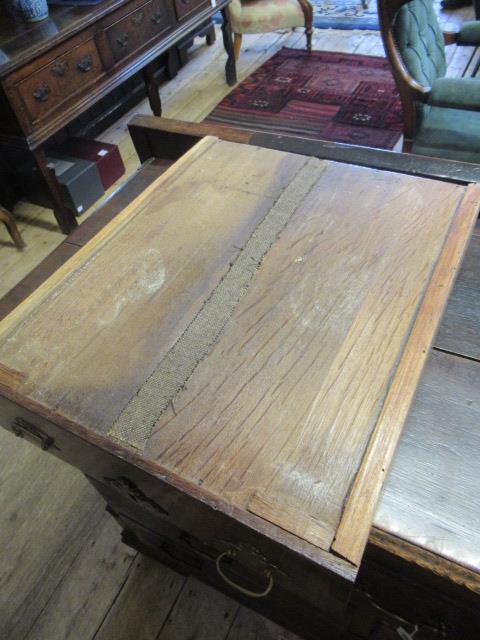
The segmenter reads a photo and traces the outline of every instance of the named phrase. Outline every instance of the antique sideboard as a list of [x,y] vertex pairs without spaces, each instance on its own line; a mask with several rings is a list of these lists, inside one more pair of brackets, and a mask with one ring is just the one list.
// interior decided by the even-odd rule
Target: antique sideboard
[[[409,229],[400,219],[412,209],[430,211],[428,225],[436,222],[425,189],[443,209],[444,194],[463,193],[466,185],[480,181],[478,166],[335,144],[138,116],[131,124],[131,135],[144,166],[99,212],[79,228],[30,275],[0,302],[0,317],[24,303],[3,321],[2,362],[0,369],[0,425],[81,469],[107,501],[109,510],[123,526],[125,542],[184,573],[192,573],[309,638],[374,639],[396,637],[467,639],[478,638],[480,584],[478,422],[480,413],[478,257],[480,230],[477,223],[428,359],[428,339],[416,342],[404,384],[420,374],[418,363],[426,362],[388,481],[384,486],[361,566],[342,560],[338,534],[328,555],[320,547],[318,519],[301,531],[302,517],[285,521],[289,509],[265,511],[265,502],[249,502],[248,514],[236,504],[243,497],[235,486],[227,503],[208,489],[213,474],[231,469],[220,460],[197,482],[177,472],[196,424],[186,418],[178,420],[192,404],[186,394],[196,392],[194,376],[171,404],[156,448],[141,452],[142,432],[121,432],[109,419],[131,395],[127,388],[134,367],[152,358],[152,347],[120,327],[148,322],[147,343],[155,332],[164,337],[187,321],[182,314],[173,325],[163,320],[190,295],[194,306],[206,295],[199,287],[178,287],[169,306],[154,301],[155,293],[174,269],[169,270],[168,248],[182,230],[197,225],[170,254],[186,253],[186,277],[204,278],[202,263],[194,264],[203,245],[224,238],[209,255],[233,265],[242,240],[242,229],[232,207],[229,216],[217,215],[217,225],[204,224],[204,217],[212,215],[207,197],[199,199],[194,214],[176,180],[187,174],[193,153],[201,158],[192,180],[202,173],[207,194],[218,203],[226,202],[227,192],[215,153],[200,155],[193,146],[210,134],[237,144],[237,157],[259,158],[259,168],[239,163],[240,188],[234,190],[239,207],[257,197],[260,187],[251,175],[277,175],[268,186],[268,195],[281,209],[276,191],[297,162],[296,155],[327,160],[325,172],[369,178],[369,199],[390,189],[390,183],[408,185],[393,214],[399,229]],[[154,187],[157,195],[155,216],[146,216],[160,233],[149,236],[149,251],[134,254],[139,256],[130,289],[123,273],[114,273],[92,316],[87,298],[91,294],[80,282],[91,268],[101,273],[102,246],[115,236],[120,243],[126,221],[150,202]],[[277,271],[280,279],[285,270],[296,279],[315,250],[320,259],[329,252],[329,233],[337,237],[336,225],[326,225],[311,243],[311,234],[299,233],[289,244],[295,250]],[[472,198],[461,244],[445,243],[441,249],[449,264],[435,284],[435,293],[445,301],[478,211],[478,187],[469,187]],[[336,215],[341,240],[360,232],[348,200],[348,187],[325,178],[342,203]],[[79,347],[89,322],[98,333],[94,358]],[[311,297],[297,294],[294,287],[287,314],[283,305],[278,308],[287,321],[299,312],[295,304],[308,305]],[[129,365],[120,367],[115,384],[101,372],[112,365],[113,352]],[[424,317],[432,332],[440,319],[441,308],[428,304]],[[227,383],[227,361],[210,369],[212,379],[220,379],[217,391]],[[56,335],[55,349],[50,339],[56,308],[65,322]],[[382,199],[356,207],[354,212],[381,211]],[[104,338],[114,327],[123,332],[110,351]],[[301,313],[297,324],[306,331],[316,315]],[[287,151],[286,157],[272,154],[269,163],[261,161],[267,149]],[[181,447],[176,465],[161,452]],[[228,243],[223,236],[234,223],[238,240]],[[395,413],[388,433],[401,427],[404,417]],[[67,322],[65,299],[79,311]],[[370,467],[367,480],[385,472],[386,468]],[[369,263],[372,267],[382,258],[382,251],[373,251]],[[175,425],[179,440],[169,441],[169,424]],[[111,298],[115,287],[122,287],[130,295]],[[97,432],[91,425],[105,422],[108,433]],[[51,352],[36,348],[37,341],[52,344]],[[235,318],[251,317],[250,303]],[[141,293],[144,288],[150,302],[142,308]],[[455,222],[449,229],[450,238],[460,232]],[[59,349],[68,354],[69,366],[65,368]],[[360,531],[350,526],[354,546]],[[338,412],[349,411],[350,402],[342,402]],[[386,235],[395,251],[397,235]],[[274,422],[280,432],[291,421]],[[276,445],[274,429],[266,453]],[[355,260],[344,265],[355,274]],[[317,379],[305,375],[305,386]],[[285,347],[280,341],[271,356]],[[327,299],[314,311],[323,312]],[[76,299],[68,292],[82,290]],[[187,251],[191,241],[198,251]],[[20,342],[27,353],[17,352]],[[214,279],[222,277],[219,265]],[[308,481],[310,476],[290,475]],[[157,269],[161,257],[166,267]],[[249,154],[242,146],[254,146]],[[366,180],[355,186],[360,192]],[[265,302],[261,296],[253,308]]]
[[105,0],[94,7],[50,7],[50,18],[30,26],[0,3],[0,148],[8,161],[8,152],[13,148],[28,149],[33,153],[39,171],[49,188],[56,218],[63,232],[68,233],[77,225],[74,213],[63,204],[59,186],[54,173],[48,166],[43,145],[56,133],[135,73],[142,71],[147,87],[148,98],[154,115],[161,115],[161,103],[155,78],[155,59],[212,17],[217,10],[222,10],[224,21],[222,28],[225,48],[227,52],[226,73],[227,81],[231,86],[237,81],[230,26],[226,9],[229,0]]

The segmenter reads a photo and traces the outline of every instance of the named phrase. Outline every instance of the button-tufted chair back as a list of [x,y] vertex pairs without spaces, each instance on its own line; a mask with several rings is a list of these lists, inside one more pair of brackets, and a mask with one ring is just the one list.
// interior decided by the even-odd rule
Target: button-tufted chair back
[[439,27],[432,0],[411,0],[399,8],[392,25],[394,38],[404,63],[412,77],[425,87],[431,87],[435,79],[445,76],[446,70],[446,65],[443,33]]

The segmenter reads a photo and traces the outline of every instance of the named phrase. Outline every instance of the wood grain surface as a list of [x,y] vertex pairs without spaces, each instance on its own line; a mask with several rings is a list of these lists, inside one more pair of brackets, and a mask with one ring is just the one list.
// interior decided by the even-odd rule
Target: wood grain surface
[[[258,165],[252,164],[248,147],[234,147],[235,162],[229,172],[224,171],[225,158],[211,147],[213,139],[205,139],[175,165],[175,181],[169,183],[170,169],[108,225],[0,324],[0,334],[4,335],[15,324],[24,319],[16,334],[3,342],[0,361],[6,365],[11,360],[16,362],[16,372],[29,371],[22,390],[48,406],[56,406],[65,415],[98,431],[107,431],[120,411],[149,375],[164,353],[177,339],[222,277],[242,245],[306,159],[302,157],[265,150],[257,150]],[[40,304],[50,295],[55,298],[56,304]]]
[[480,496],[478,490],[478,480],[480,476],[480,463],[478,453],[480,446],[480,363],[434,350],[431,354],[416,396],[375,517],[375,525],[393,534],[400,534],[403,538],[436,554],[453,560],[476,571],[480,571]]
[[473,234],[471,239],[454,289],[451,294],[443,319],[436,338],[436,346],[444,350],[460,354],[480,360],[480,281],[478,273],[480,262],[480,235]]
[[[400,433],[426,354],[476,216],[480,198],[478,189],[404,175],[316,160],[320,168],[316,181],[264,258],[219,339],[159,418],[145,455],[237,508],[247,511],[325,551],[332,549],[357,566],[372,522],[374,504]],[[0,363],[15,373],[17,391],[83,425],[105,433],[209,298],[258,226],[309,162],[306,157],[205,138],[74,256],[65,266],[0,324]],[[398,419],[378,422],[393,389],[400,401]]]
[[[253,283],[219,342],[198,368],[171,408],[160,419],[147,451],[166,466],[321,548],[329,549],[337,530],[350,486],[356,474],[433,269],[462,196],[464,188],[331,163],[265,259]],[[403,391],[413,393],[416,382],[404,381]]]
[[383,483],[397,445],[426,360],[445,307],[478,214],[480,198],[480,188],[476,185],[470,185],[456,211],[446,240],[427,286],[424,297],[385,400],[367,449],[345,504],[341,522],[332,548],[341,556],[349,559],[358,565],[361,560],[370,529],[370,524]]

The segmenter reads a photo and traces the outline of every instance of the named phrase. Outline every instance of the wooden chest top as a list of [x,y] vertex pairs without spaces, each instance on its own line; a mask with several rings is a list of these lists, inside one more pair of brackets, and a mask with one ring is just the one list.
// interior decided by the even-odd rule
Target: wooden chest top
[[114,442],[117,450],[134,449],[152,464],[188,482],[196,491],[260,522],[273,538],[286,531],[289,546],[310,550],[320,565],[353,579],[362,556],[377,499],[433,337],[478,210],[480,189],[336,163],[206,138],[162,176],[0,324],[0,388],[6,397],[23,398]]

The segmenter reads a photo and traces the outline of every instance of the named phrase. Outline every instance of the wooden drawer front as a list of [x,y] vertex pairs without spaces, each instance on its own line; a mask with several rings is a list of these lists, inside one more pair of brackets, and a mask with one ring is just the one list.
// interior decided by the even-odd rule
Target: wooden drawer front
[[89,40],[66,54],[55,59],[45,67],[19,83],[16,87],[27,110],[32,120],[37,121],[59,107],[62,103],[76,94],[82,92],[103,74],[102,65],[94,41]]
[[109,510],[123,528],[122,537],[123,542],[143,553],[156,559],[182,574],[194,576],[246,605],[275,620],[299,634],[306,640],[330,639],[342,637],[341,632],[346,622],[346,614],[334,621],[323,614],[318,604],[325,595],[321,590],[317,590],[315,598],[309,601],[296,594],[275,569],[270,570],[275,580],[269,589],[265,571],[270,572],[262,560],[252,565],[247,558],[238,557],[222,560],[220,569],[225,577],[220,576],[217,566],[218,550],[205,545],[185,532],[169,526],[157,531],[152,531],[122,514]]
[[206,7],[211,6],[210,0],[174,0],[176,14],[178,19],[182,19],[186,17],[191,13],[199,10]]
[[[248,538],[238,532],[236,527],[224,527],[219,531],[211,527],[210,523],[194,515],[186,528],[178,525],[178,510],[183,508],[178,504],[171,505],[166,498],[153,497],[126,476],[105,476],[100,480],[87,474],[88,479],[107,502],[111,512],[127,530],[136,532],[145,545],[149,539],[155,541],[156,537],[168,539],[168,546],[179,562],[202,570],[203,578],[213,577],[219,587],[229,583],[220,575],[219,569],[236,583],[254,593],[261,593],[266,590],[269,584],[267,573],[272,576],[272,585],[275,585],[274,598],[278,589],[313,605],[334,619],[342,619],[349,596],[349,589],[336,588],[314,564],[306,562],[284,550],[280,553],[277,547],[269,545],[260,549],[255,538]],[[236,558],[229,557],[233,551]],[[218,569],[217,560],[221,563]],[[165,547],[163,543],[157,547]]]
[[129,14],[106,30],[108,40],[112,53],[115,62],[122,60],[145,46],[148,42],[157,37],[168,29],[172,24],[172,19],[168,10],[167,3],[163,0],[152,0]]

